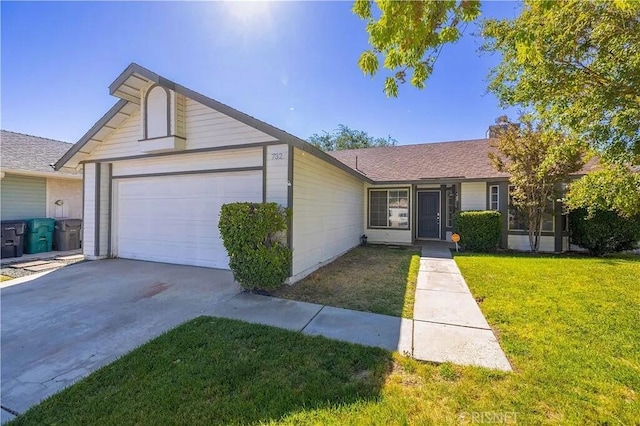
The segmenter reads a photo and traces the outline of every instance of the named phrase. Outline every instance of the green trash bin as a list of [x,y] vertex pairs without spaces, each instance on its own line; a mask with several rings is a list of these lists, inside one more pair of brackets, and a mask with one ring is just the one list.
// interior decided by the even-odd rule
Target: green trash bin
[[55,220],[47,218],[38,218],[27,220],[27,229],[25,235],[25,243],[24,252],[28,254],[47,252],[52,251],[53,237],[53,233],[55,225]]

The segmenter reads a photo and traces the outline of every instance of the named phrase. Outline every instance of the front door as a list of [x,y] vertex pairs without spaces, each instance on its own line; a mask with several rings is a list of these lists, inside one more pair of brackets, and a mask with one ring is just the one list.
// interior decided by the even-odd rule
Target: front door
[[417,215],[418,221],[418,238],[440,238],[440,191],[422,191],[418,193],[418,211]]

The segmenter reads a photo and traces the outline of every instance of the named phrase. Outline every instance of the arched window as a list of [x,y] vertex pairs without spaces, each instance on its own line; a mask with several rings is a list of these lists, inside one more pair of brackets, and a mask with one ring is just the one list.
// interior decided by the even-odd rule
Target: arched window
[[158,85],[153,85],[147,92],[145,100],[146,105],[145,112],[145,139],[164,137],[170,135],[170,92],[165,88]]

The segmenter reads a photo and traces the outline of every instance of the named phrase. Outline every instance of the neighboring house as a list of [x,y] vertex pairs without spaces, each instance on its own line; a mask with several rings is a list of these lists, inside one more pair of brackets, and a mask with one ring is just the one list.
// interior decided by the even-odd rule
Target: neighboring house
[[[295,282],[358,244],[363,233],[373,242],[409,244],[421,239],[448,239],[452,229],[452,214],[458,210],[495,208],[507,213],[508,177],[492,169],[487,161],[488,140],[429,144],[326,153],[296,137],[160,76],[136,64],[131,64],[110,86],[110,93],[120,99],[56,164],[57,170],[84,171],[84,252],[90,260],[111,256],[228,269],[228,259],[217,229],[220,208],[223,203],[239,201],[272,201],[291,208],[293,213],[287,240],[294,251],[290,282]],[[562,250],[562,219],[558,209],[550,220],[542,246],[544,250]],[[516,248],[527,248],[525,232],[513,229],[504,243]],[[520,226],[516,216],[510,221],[505,213],[505,228]]]
[[82,174],[72,170],[54,171],[53,164],[73,145],[65,142],[8,131],[2,130],[0,134],[0,161],[1,167],[0,196],[1,220],[40,218],[82,218]]

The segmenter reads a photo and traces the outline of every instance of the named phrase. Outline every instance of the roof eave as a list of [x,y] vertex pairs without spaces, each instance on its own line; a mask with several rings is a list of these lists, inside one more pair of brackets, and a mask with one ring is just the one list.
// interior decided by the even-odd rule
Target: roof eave
[[121,98],[117,103],[112,106],[107,113],[100,118],[82,138],[71,147],[54,165],[54,170],[58,171],[78,153],[86,143],[93,138],[97,132],[121,110],[121,109],[129,102]]

